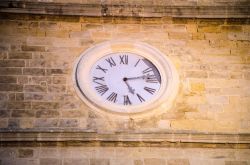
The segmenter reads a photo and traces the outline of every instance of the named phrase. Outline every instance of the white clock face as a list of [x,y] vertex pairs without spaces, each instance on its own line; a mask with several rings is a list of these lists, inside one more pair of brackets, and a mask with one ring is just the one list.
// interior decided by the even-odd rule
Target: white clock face
[[123,52],[121,53],[111,53],[97,60],[92,67],[90,73],[91,85],[93,89],[100,98],[104,101],[114,104],[126,106],[137,105],[142,104],[151,100],[155,97],[159,90],[161,86],[161,76],[158,70],[154,64],[145,58],[133,53],[129,53]]

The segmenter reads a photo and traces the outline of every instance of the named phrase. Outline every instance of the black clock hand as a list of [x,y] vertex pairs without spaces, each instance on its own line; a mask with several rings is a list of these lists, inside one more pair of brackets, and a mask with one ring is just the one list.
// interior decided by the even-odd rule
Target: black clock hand
[[149,76],[144,75],[142,76],[132,77],[126,78],[126,80],[130,80],[141,79],[145,79],[149,77]]
[[130,86],[126,80],[126,78],[123,79],[123,80],[127,86],[130,93],[134,94],[135,89],[134,89]]

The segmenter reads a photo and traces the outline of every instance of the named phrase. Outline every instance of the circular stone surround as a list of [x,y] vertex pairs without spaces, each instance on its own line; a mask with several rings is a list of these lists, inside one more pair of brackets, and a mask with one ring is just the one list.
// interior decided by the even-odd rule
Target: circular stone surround
[[[160,51],[146,43],[130,41],[108,41],[96,45],[84,51],[76,61],[73,73],[73,77],[74,87],[79,97],[90,107],[95,111],[103,115],[107,116],[112,116],[126,118],[142,118],[142,117],[158,113],[162,113],[165,112],[172,107],[175,98],[178,92],[179,84],[179,77],[175,68],[170,59]],[[144,103],[139,105],[135,105],[127,106],[112,104],[108,102],[103,101],[96,93],[91,86],[91,81],[90,72],[93,64],[101,58],[110,54],[119,52],[133,53],[143,57],[147,59],[153,63],[157,68],[161,76],[161,86],[155,98],[150,101]]]

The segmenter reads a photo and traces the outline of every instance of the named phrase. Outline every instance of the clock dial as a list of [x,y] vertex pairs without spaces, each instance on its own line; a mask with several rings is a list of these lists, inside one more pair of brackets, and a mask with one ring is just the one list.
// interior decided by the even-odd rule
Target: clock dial
[[96,94],[104,101],[115,104],[126,106],[137,105],[142,104],[149,101],[153,99],[158,92],[161,86],[161,76],[158,70],[154,64],[147,59],[143,57],[133,53],[111,53],[97,60],[92,67],[90,73],[91,85]]

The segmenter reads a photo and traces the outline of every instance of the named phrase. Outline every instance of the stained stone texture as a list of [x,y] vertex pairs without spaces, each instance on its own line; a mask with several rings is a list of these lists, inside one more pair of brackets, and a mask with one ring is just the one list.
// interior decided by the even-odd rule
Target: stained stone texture
[[250,151],[245,149],[236,150],[234,149],[223,149],[195,148],[191,149],[171,148],[154,147],[150,148],[132,147],[84,147],[77,146],[73,147],[59,147],[55,148],[49,147],[36,147],[32,148],[22,147],[14,147],[16,148],[9,147],[0,149],[0,159],[3,165],[8,165],[8,163],[18,164],[23,163],[41,165],[67,165],[71,164],[78,165],[197,165],[201,164],[210,165],[246,165],[250,163],[250,159],[249,157]]
[[[109,17],[77,17],[59,16],[40,16],[5,14],[6,17],[0,20],[0,35],[2,39],[1,46],[0,72],[1,116],[1,127],[5,129],[11,128],[22,129],[28,127],[31,131],[42,127],[46,129],[54,128],[67,129],[84,129],[88,131],[95,130],[103,132],[122,131],[141,131],[145,132],[156,131],[186,131],[236,133],[249,133],[250,129],[249,101],[249,74],[249,19],[191,19],[165,17],[161,18]],[[103,117],[93,111],[79,99],[73,87],[72,72],[75,61],[84,50],[100,42],[119,38],[144,42],[152,45],[169,57],[177,69],[180,79],[180,89],[174,105],[169,111],[159,116],[153,116],[143,119],[134,119],[130,121],[122,121]],[[24,119],[20,125],[20,118],[27,118],[27,124]],[[81,124],[84,120],[85,124]]]
[[[154,18],[124,17],[103,17],[7,14],[1,13],[0,18],[0,131],[20,132],[25,131],[38,132],[67,132],[72,131],[105,135],[110,134],[114,135],[134,133],[137,135],[151,133],[200,133],[204,135],[225,135],[238,134],[245,135],[250,133],[250,34],[249,18],[212,18],[208,19],[160,17]],[[180,88],[172,108],[168,111],[145,118],[122,120],[114,118],[101,116],[81,101],[73,87],[72,74],[75,62],[82,52],[101,42],[115,39],[120,39],[145,42],[160,50],[170,59],[176,68],[180,79]],[[241,165],[250,164],[249,149],[240,149],[242,144],[226,145],[228,141],[238,143],[239,139],[244,141],[244,136],[240,136],[221,143],[226,146],[216,149],[221,144],[203,144],[198,148],[179,148],[178,134],[171,139],[176,141],[177,148],[156,147],[152,144],[146,147],[133,146],[132,142],[128,144],[116,144],[124,147],[115,147],[110,144],[104,147],[102,143],[97,143],[95,147],[87,146],[79,146],[77,142],[72,148],[54,143],[54,147],[47,147],[38,143],[36,147],[32,147],[33,143],[27,143],[28,147],[2,147],[5,143],[1,140],[0,159],[0,165],[20,164],[31,165],[66,165],[70,164],[95,165],[169,165],[177,164],[184,165]],[[206,6],[221,4],[225,2],[220,0],[208,1],[186,1],[186,6],[197,4]],[[88,3],[88,1],[76,0],[67,0],[63,2],[78,3]],[[175,6],[185,1],[171,1]],[[137,3],[152,4],[145,0]],[[64,0],[53,0],[53,2],[61,2]],[[118,140],[123,140],[122,135]],[[189,136],[183,139],[189,140]],[[118,0],[113,2],[119,4]],[[133,3],[133,0],[126,3]]]

